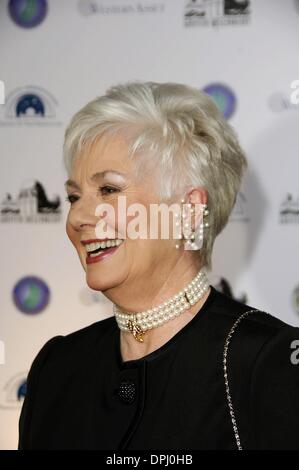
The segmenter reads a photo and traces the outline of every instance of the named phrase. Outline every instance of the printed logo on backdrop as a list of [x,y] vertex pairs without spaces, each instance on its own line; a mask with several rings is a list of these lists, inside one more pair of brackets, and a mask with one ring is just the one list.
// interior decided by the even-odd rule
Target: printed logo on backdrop
[[234,295],[232,287],[229,281],[224,277],[215,273],[211,274],[209,274],[209,280],[210,282],[216,290],[240,302],[247,303],[248,299],[248,297],[246,293],[242,293],[239,297]]
[[1,79],[0,82],[0,105],[6,104],[5,103],[5,86],[3,81]]
[[61,202],[60,198],[57,194],[53,198],[49,198],[43,185],[38,180],[30,180],[23,184],[16,197],[14,198],[10,192],[6,192],[1,201],[1,210],[0,221],[3,223],[39,223],[60,222],[61,218]]
[[17,409],[21,407],[26,393],[27,381],[27,374],[23,372],[15,375],[7,382],[3,388],[0,393],[0,409]]
[[230,216],[229,218],[229,222],[249,222],[250,219],[248,215],[247,205],[247,201],[245,196],[243,192],[239,192],[237,196],[236,201]]
[[36,26],[43,22],[47,14],[48,8],[47,0],[10,0],[8,6],[9,14],[12,20],[19,26],[26,28],[31,28]]
[[80,13],[84,16],[90,16],[95,14],[104,15],[117,15],[121,14],[125,15],[132,14],[156,14],[163,13],[165,8],[165,2],[148,0],[146,1],[116,1],[108,0],[104,1],[96,0],[78,0],[78,9]]
[[280,214],[280,223],[285,224],[299,223],[299,194],[296,199],[295,199],[291,193],[287,193],[287,194],[281,203],[279,214]]
[[292,298],[292,302],[296,313],[299,314],[299,284],[298,287],[297,285],[293,291]]
[[36,276],[27,276],[20,279],[15,285],[12,293],[13,301],[18,310],[23,313],[28,314],[37,314],[42,312],[47,306],[49,302],[50,296],[50,290],[48,286],[44,280]]
[[228,25],[245,25],[249,23],[251,14],[250,9],[250,0],[187,0],[185,6],[185,10],[184,14],[185,22],[185,26],[201,26],[214,27]]
[[59,126],[63,123],[57,121],[56,115],[57,101],[49,92],[40,87],[30,86],[26,86],[15,90],[6,96],[6,102],[4,106],[0,108],[0,126],[36,126]]
[[204,86],[203,91],[211,97],[215,102],[217,106],[225,118],[227,119],[231,118],[235,111],[237,101],[236,96],[232,89],[226,85],[221,83],[214,83]]

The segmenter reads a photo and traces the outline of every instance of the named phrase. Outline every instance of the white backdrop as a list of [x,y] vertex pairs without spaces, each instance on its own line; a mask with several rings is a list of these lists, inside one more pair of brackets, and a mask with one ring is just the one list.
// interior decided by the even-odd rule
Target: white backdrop
[[[299,280],[298,273],[299,199],[298,173],[299,169],[299,106],[291,103],[291,81],[298,79],[299,9],[296,0],[252,0],[244,14],[231,10],[224,15],[224,1],[206,0],[191,2],[180,0],[108,0],[104,1],[48,0],[46,17],[38,25],[30,28],[18,25],[9,13],[9,5],[17,11],[18,3],[0,0],[0,79],[5,85],[5,104],[0,105],[1,205],[1,266],[0,371],[0,449],[13,449],[17,447],[18,423],[23,393],[22,385],[34,356],[50,337],[71,332],[111,315],[111,305],[102,295],[86,288],[84,274],[76,254],[65,233],[65,222],[68,208],[63,187],[66,176],[62,162],[62,146],[64,129],[72,115],[89,100],[102,93],[113,84],[133,79],[185,83],[202,89],[211,83],[221,83],[233,90],[236,98],[236,110],[229,120],[238,133],[249,160],[249,167],[237,205],[228,225],[215,243],[211,281],[216,287],[221,279],[227,281],[235,298],[245,299],[252,306],[263,309],[293,325],[299,325]],[[49,288],[49,301],[40,313],[25,314],[13,302],[14,287],[19,280],[30,276],[41,278]],[[32,214],[32,205],[36,199],[27,197],[36,179],[42,184],[50,201],[61,200],[61,214],[50,213],[26,219],[26,211]],[[39,96],[44,106],[43,115],[17,116],[16,104],[23,94]],[[184,14],[193,10],[202,16],[193,16],[185,21]],[[286,215],[281,219],[280,212],[287,197]],[[22,204],[21,215],[12,215],[18,205]],[[244,5],[244,0],[239,0],[231,3]],[[44,3],[36,1],[37,7]]]

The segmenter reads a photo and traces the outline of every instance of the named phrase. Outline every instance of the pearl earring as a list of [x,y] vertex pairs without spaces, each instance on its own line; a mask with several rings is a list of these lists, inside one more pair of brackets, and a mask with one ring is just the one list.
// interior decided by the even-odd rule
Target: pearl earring
[[[207,204],[201,204],[202,219],[199,225],[198,233],[192,229],[190,222],[186,221],[186,220],[189,215],[189,221],[191,218],[191,214],[194,214],[195,210],[191,203],[185,204],[185,199],[180,199],[183,206],[181,213],[181,221],[176,220],[175,225],[183,227],[183,235],[181,232],[178,236],[178,238],[185,241],[184,243],[185,249],[196,250],[200,249],[203,244],[203,236],[204,228],[208,228],[210,226],[209,222],[205,221],[206,217],[209,215],[209,211],[207,208]],[[178,249],[181,247],[181,243],[175,243],[175,248]],[[175,214],[176,218],[178,218],[180,214]]]

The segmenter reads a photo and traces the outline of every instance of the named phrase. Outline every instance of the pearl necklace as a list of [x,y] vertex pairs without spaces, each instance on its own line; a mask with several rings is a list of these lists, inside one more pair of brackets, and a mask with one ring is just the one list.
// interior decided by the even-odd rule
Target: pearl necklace
[[191,282],[177,294],[172,297],[171,299],[158,306],[143,312],[133,313],[126,313],[113,303],[113,311],[117,322],[120,329],[124,331],[130,331],[138,342],[143,342],[143,336],[147,330],[157,327],[178,316],[184,311],[196,303],[205,293],[209,287],[209,282],[205,272],[201,270]]

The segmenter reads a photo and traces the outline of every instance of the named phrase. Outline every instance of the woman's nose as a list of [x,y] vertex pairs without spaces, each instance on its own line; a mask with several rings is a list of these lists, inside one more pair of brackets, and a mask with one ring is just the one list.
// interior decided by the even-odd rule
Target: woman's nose
[[76,202],[69,215],[69,222],[72,226],[74,230],[78,231],[82,230],[86,226],[92,226],[96,227],[96,226],[99,221],[99,217],[96,213],[96,209],[98,202],[96,203],[89,198],[81,198]]

